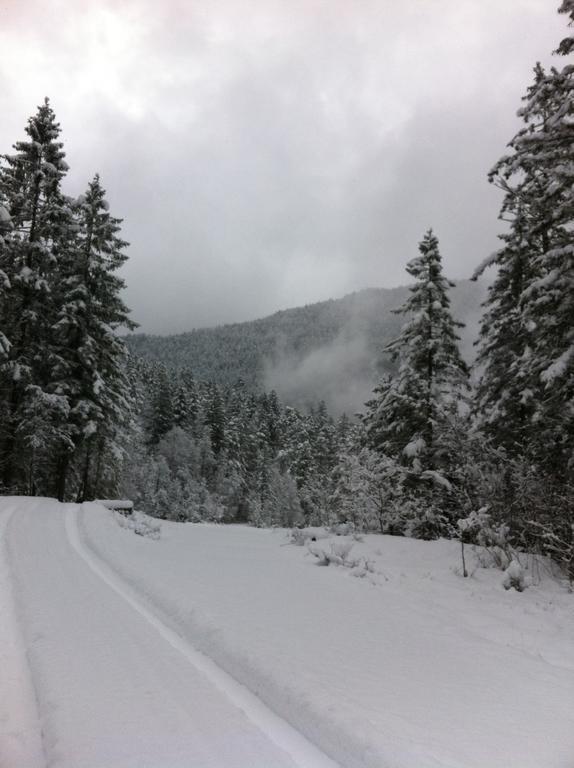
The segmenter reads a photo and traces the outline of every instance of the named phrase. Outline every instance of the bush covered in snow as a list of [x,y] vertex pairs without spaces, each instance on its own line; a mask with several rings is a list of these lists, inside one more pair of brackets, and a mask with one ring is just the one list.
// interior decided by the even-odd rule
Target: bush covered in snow
[[304,528],[295,528],[290,531],[290,543],[300,546],[304,546],[308,542],[310,542],[328,538],[330,534],[325,528],[313,527],[308,527]]
[[333,564],[353,568],[358,564],[358,561],[349,558],[354,542],[346,537],[341,539],[329,542],[328,550],[325,544],[320,544],[310,541],[307,544],[307,549],[318,561],[317,565],[326,566]]
[[518,561],[513,559],[505,570],[502,583],[505,589],[508,590],[512,588],[521,593],[526,587],[526,579],[524,570]]
[[129,517],[114,511],[114,518],[119,526],[125,529],[133,531],[137,535],[155,540],[159,539],[161,535],[161,524],[138,511],[134,511]]

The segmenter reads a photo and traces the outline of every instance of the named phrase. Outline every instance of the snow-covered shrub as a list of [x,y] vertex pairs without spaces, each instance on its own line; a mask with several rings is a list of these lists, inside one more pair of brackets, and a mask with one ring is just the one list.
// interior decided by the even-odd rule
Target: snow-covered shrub
[[412,518],[407,521],[405,527],[405,534],[410,537],[425,540],[434,540],[442,537],[449,538],[452,534],[452,526],[448,517],[439,510],[431,506],[425,507],[421,504],[416,506],[410,506],[413,513]]
[[[513,456],[505,448],[495,446],[474,428],[466,434],[458,430],[451,433],[452,450],[460,457],[453,486],[464,530],[460,531],[462,545],[469,543],[479,544],[486,548],[481,555],[504,569],[512,558],[512,549],[546,555],[565,572],[570,582],[574,585],[574,484],[566,478],[557,478],[545,473],[525,456]],[[488,509],[488,520],[476,520]]]
[[330,532],[338,536],[347,536],[351,534],[354,530],[352,526],[348,523],[339,523],[330,527]]
[[259,528],[261,527],[265,527],[265,518],[263,512],[263,506],[260,497],[255,494],[247,497],[246,500],[248,522],[252,525]]
[[504,588],[507,590],[513,588],[517,591],[522,592],[527,587],[524,570],[518,561],[519,560],[512,560],[505,571],[502,583]]
[[294,528],[296,529],[292,529],[290,536],[290,543],[299,546],[304,546],[309,537],[305,535],[306,533],[305,529],[300,529]]
[[263,502],[262,514],[268,526],[291,527],[303,522],[303,515],[299,499],[296,482],[289,472],[282,472],[275,466],[270,473],[267,495]]
[[221,522],[225,519],[226,510],[220,498],[204,489],[200,503],[199,510],[200,520],[207,522]]
[[[464,544],[474,544],[483,548],[482,561],[485,566],[494,565],[499,568],[505,569],[512,560],[512,549],[508,540],[509,526],[505,524],[493,525],[491,517],[485,506],[477,511],[473,511],[465,518],[460,519],[457,524],[462,547],[463,571],[466,576],[466,568],[464,558]],[[488,557],[487,561],[484,557],[484,552]]]
[[307,543],[308,552],[318,559],[318,565],[325,566],[332,564],[353,568],[357,565],[357,561],[349,559],[349,555],[353,546],[353,541],[346,539],[330,542],[329,550],[325,549],[326,546],[311,542]]
[[318,559],[317,565],[322,566],[328,566],[331,562],[329,553],[323,548],[315,544],[307,543],[308,552]]
[[308,527],[304,528],[295,528],[290,531],[290,543],[299,546],[303,546],[308,542],[328,538],[330,534],[325,529],[317,527]]
[[131,516],[127,517],[117,512],[114,513],[114,519],[119,526],[125,529],[133,531],[137,535],[154,540],[158,540],[161,535],[161,527],[160,523],[156,522],[136,511],[134,511]]
[[331,552],[333,557],[339,560],[342,565],[348,562],[348,557],[352,548],[353,548],[354,542],[348,539],[342,539],[342,540],[331,543]]
[[354,531],[372,531],[403,536],[406,524],[403,513],[404,494],[402,484],[404,477],[404,470],[395,461],[371,449],[364,447],[359,450],[356,446],[350,445],[347,451],[342,454],[333,475],[334,490],[331,496],[331,505],[338,523],[347,524]]
[[[561,522],[557,521],[552,523],[548,522],[528,521],[530,535],[536,537],[538,544],[538,548],[542,553],[547,555],[561,568],[568,578],[571,590],[574,585],[574,522],[565,521]],[[571,515],[574,516],[574,510]]]
[[357,578],[363,578],[370,574],[374,574],[377,572],[375,566],[374,561],[370,560],[366,558],[361,558],[356,564],[356,566],[351,570],[351,575]]

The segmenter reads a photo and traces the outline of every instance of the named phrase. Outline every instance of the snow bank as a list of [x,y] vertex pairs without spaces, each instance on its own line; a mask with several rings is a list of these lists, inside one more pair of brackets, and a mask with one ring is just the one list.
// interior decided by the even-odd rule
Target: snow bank
[[469,580],[459,576],[459,543],[446,541],[426,542],[372,535],[353,543],[352,555],[370,568],[319,567],[304,547],[288,546],[286,534],[235,526],[162,524],[162,539],[154,542],[118,528],[108,511],[86,504],[81,526],[87,545],[137,590],[172,627],[212,658],[345,768],[541,768],[564,768],[574,763],[574,598],[541,573],[540,583],[522,593],[502,588],[500,571],[472,568]]

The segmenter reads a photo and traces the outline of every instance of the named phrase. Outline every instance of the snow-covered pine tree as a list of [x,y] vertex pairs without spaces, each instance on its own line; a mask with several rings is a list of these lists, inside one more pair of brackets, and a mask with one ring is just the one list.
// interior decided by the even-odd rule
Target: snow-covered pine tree
[[376,397],[368,403],[364,419],[370,444],[378,451],[412,467],[417,471],[445,469],[441,444],[441,429],[445,420],[456,413],[467,388],[468,369],[459,352],[456,329],[463,326],[452,318],[448,290],[453,284],[443,276],[441,258],[437,237],[429,230],[419,245],[420,255],[409,262],[406,270],[416,281],[405,304],[397,311],[408,316],[400,336],[385,348],[398,363],[398,373],[391,379],[386,379],[375,391]]
[[261,401],[262,413],[262,422],[263,438],[273,453],[279,449],[281,444],[281,409],[276,392],[273,389],[269,394],[263,393]]
[[288,472],[283,472],[276,466],[270,469],[266,493],[263,499],[262,517],[267,525],[274,526],[290,527],[302,522],[303,518],[295,479]]
[[151,376],[148,405],[144,419],[148,444],[153,447],[174,427],[174,415],[173,388],[170,374],[165,366],[159,365],[153,369]]
[[[531,95],[521,113],[530,130],[517,141],[517,151],[521,157],[521,165],[535,168],[541,187],[537,203],[544,215],[535,228],[535,235],[540,236],[542,246],[535,259],[536,277],[523,293],[522,302],[526,327],[532,330],[532,350],[525,363],[528,376],[540,390],[533,416],[533,429],[531,440],[537,462],[560,483],[565,482],[574,470],[574,64],[570,62],[560,70],[553,67]],[[572,37],[562,41],[560,49],[565,56],[572,51]],[[570,13],[570,23],[574,23],[574,8],[571,3],[564,3],[561,11]]]
[[183,429],[191,429],[194,425],[194,417],[192,396],[190,391],[186,385],[180,382],[175,387],[173,397],[173,419],[174,425]]
[[[502,446],[512,455],[522,454],[527,437],[535,396],[528,382],[523,364],[531,349],[531,330],[525,325],[521,305],[521,298],[526,287],[531,284],[536,269],[534,259],[537,247],[532,238],[531,225],[532,213],[519,190],[510,187],[499,162],[488,178],[506,191],[499,219],[510,223],[509,231],[499,236],[504,245],[476,271],[476,277],[490,264],[497,264],[497,275],[490,286],[481,323],[477,365],[483,368],[477,388],[474,406],[481,428],[497,445]],[[528,185],[524,179],[521,186]]]
[[[505,245],[488,261],[498,266],[498,274],[491,288],[482,325],[479,360],[484,366],[477,404],[481,424],[497,445],[502,445],[515,457],[527,456],[553,477],[564,479],[568,473],[574,450],[574,291],[574,67],[570,63],[560,70],[553,68],[547,74],[539,64],[535,67],[534,82],[523,99],[525,103],[519,113],[525,124],[510,143],[511,152],[499,160],[489,178],[506,192],[501,217],[510,223],[510,231],[501,237]],[[573,49],[572,37],[561,41],[558,51],[567,56]],[[566,0],[559,10],[574,19],[574,5]]]
[[[58,304],[59,309],[54,329],[60,347],[54,374],[57,391],[66,395],[70,404],[70,414],[73,425],[73,442],[80,473],[78,496],[81,501],[103,494],[109,479],[113,474],[109,465],[117,466],[121,456],[120,439],[130,419],[130,389],[125,374],[125,345],[117,335],[118,328],[134,329],[138,326],[129,318],[129,311],[120,295],[125,283],[117,273],[128,258],[124,251],[128,244],[120,238],[121,220],[112,216],[98,174],[89,184],[85,194],[77,202],[77,218],[79,229],[74,248],[67,258],[62,259],[59,268]],[[68,462],[62,462],[59,475],[58,495],[62,500],[65,496]]]
[[209,388],[209,397],[206,410],[205,419],[205,423],[208,428],[212,447],[215,454],[217,455],[224,449],[226,437],[226,418],[224,404],[220,388],[216,384],[212,384]]
[[[63,244],[70,241],[73,219],[70,202],[61,192],[61,182],[68,169],[62,144],[59,140],[60,128],[47,98],[29,120],[25,130],[29,138],[14,145],[15,153],[0,156],[0,201],[4,226],[0,246],[0,269],[4,289],[8,294],[0,307],[0,329],[3,335],[0,388],[2,403],[2,421],[0,429],[0,469],[4,488],[32,493],[36,492],[36,478],[31,470],[40,449],[45,453],[44,467],[49,473],[48,460],[71,443],[65,395],[50,391],[53,352],[51,334],[56,308],[52,293]],[[38,444],[38,423],[42,424],[42,445]]]

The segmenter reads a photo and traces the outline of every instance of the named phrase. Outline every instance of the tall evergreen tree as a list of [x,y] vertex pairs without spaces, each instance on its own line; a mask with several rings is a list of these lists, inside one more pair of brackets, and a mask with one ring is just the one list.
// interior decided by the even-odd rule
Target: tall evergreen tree
[[[124,253],[127,243],[119,237],[121,220],[112,216],[97,174],[77,204],[78,235],[69,258],[63,260],[59,270],[59,309],[54,330],[60,346],[55,372],[57,390],[66,394],[70,404],[74,449],[83,452],[79,495],[81,499],[90,498],[100,490],[94,486],[94,474],[90,467],[94,461],[98,462],[97,453],[118,454],[118,437],[129,416],[129,387],[125,377],[125,346],[116,333],[119,328],[135,329],[136,325],[129,317],[129,311],[120,295],[125,283],[117,273],[128,257]],[[65,459],[61,465],[59,480],[59,497],[64,498],[68,463]]]
[[[561,70],[552,68],[548,74],[537,63],[533,84],[528,90],[520,113],[525,124],[509,144],[511,152],[499,160],[489,178],[506,192],[501,215],[510,225],[509,232],[502,236],[504,246],[488,262],[498,265],[498,273],[490,291],[482,324],[479,360],[484,369],[478,392],[477,408],[482,425],[496,444],[504,446],[514,456],[528,456],[556,477],[565,476],[574,451],[574,249],[573,229],[574,211],[574,68],[570,63]],[[565,56],[573,50],[572,38],[564,38],[557,50]],[[559,10],[574,19],[574,6],[567,0]]]
[[165,366],[157,366],[151,387],[148,412],[146,420],[146,429],[149,445],[154,446],[175,426],[174,413],[173,389],[169,374]]
[[[560,70],[553,68],[542,80],[521,112],[531,131],[521,138],[518,149],[522,157],[522,164],[534,167],[542,183],[537,205],[544,210],[544,217],[535,230],[535,234],[541,233],[542,247],[535,257],[536,277],[523,294],[522,303],[526,327],[532,329],[532,351],[525,362],[527,375],[541,393],[534,410],[532,441],[536,460],[553,476],[560,481],[565,480],[574,468],[574,65],[570,63]],[[566,38],[559,48],[565,56],[572,51],[572,38]],[[569,12],[571,23],[574,19],[573,4],[564,4],[562,12]]]
[[127,244],[119,238],[120,220],[111,216],[97,175],[79,202],[65,196],[60,187],[67,170],[59,126],[47,99],[27,124],[28,139],[15,144],[15,153],[0,157],[0,288],[7,296],[0,306],[0,482],[8,490],[66,497],[66,483],[73,469],[74,489],[82,498],[112,487],[118,466],[120,432],[125,429],[131,391],[124,374],[124,344],[115,333],[120,327],[135,328],[119,293],[125,285],[116,272],[126,260],[123,250]]
[[73,229],[73,219],[70,202],[61,192],[61,182],[68,169],[62,144],[59,140],[60,128],[47,98],[26,126],[27,139],[14,144],[15,154],[0,156],[0,204],[4,210],[3,221],[9,216],[10,229],[5,226],[0,243],[0,269],[7,294],[0,310],[0,328],[6,341],[2,345],[3,359],[0,371],[0,384],[3,409],[0,439],[0,464],[4,487],[35,492],[24,476],[37,447],[38,419],[43,424],[43,441],[57,451],[70,440],[66,418],[67,404],[64,395],[49,392],[52,367],[52,350],[51,327],[56,316],[53,290],[63,243],[68,243]]
[[441,427],[445,419],[457,412],[459,401],[467,386],[468,371],[458,349],[456,329],[463,326],[451,317],[448,290],[453,284],[442,275],[442,263],[436,236],[429,230],[419,245],[420,255],[407,264],[407,271],[416,281],[405,304],[397,312],[408,316],[401,333],[386,349],[399,364],[395,378],[385,380],[375,391],[376,397],[367,404],[367,412],[364,418],[371,445],[385,455],[395,457],[401,462],[421,470],[441,469]]
[[[531,230],[531,219],[534,213],[527,205],[524,195],[509,186],[503,159],[492,171],[489,178],[506,192],[499,219],[510,223],[509,231],[499,236],[504,245],[476,271],[475,278],[490,264],[497,264],[497,275],[490,286],[481,323],[479,352],[476,360],[483,370],[478,384],[475,406],[482,429],[500,445],[504,446],[512,454],[521,454],[527,433],[535,396],[526,378],[523,364],[531,349],[531,331],[525,324],[521,306],[521,298],[526,287],[530,285],[536,273],[534,256],[538,247],[533,241]],[[527,187],[527,180],[523,180],[521,187]]]
[[205,422],[208,428],[213,450],[216,455],[220,454],[224,447],[226,438],[226,421],[225,410],[221,391],[217,385],[212,384],[209,389],[209,398],[206,411]]

